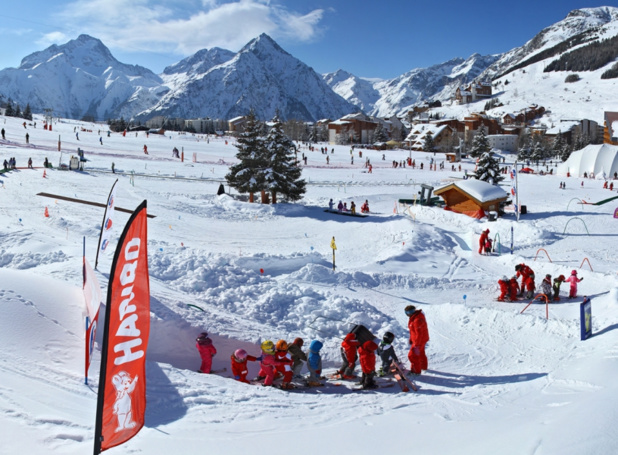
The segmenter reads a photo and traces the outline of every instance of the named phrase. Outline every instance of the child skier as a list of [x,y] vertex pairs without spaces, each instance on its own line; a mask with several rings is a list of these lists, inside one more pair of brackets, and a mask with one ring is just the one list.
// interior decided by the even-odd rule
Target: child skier
[[275,352],[275,346],[273,342],[269,340],[265,340],[261,345],[262,353],[262,359],[260,365],[260,370],[257,379],[260,380],[264,379],[263,386],[272,386],[275,374],[277,364],[279,363],[274,356]]
[[526,290],[526,283],[530,275],[535,275],[531,268],[523,263],[515,266],[516,276],[517,277],[522,279],[520,289],[520,295]]
[[362,346],[358,348],[359,357],[362,373],[362,377],[361,381],[362,389],[373,389],[378,387],[374,380],[375,374],[375,363],[376,359],[375,352],[379,346],[372,340],[367,340]]
[[510,281],[507,276],[503,276],[502,278],[498,280],[498,283],[500,287],[500,295],[497,300],[500,301],[504,301],[506,296],[509,292],[509,285]]
[[577,283],[583,280],[583,278],[578,278],[577,276],[577,272],[576,270],[572,270],[571,275],[570,277],[563,281],[571,283],[570,284],[569,297],[569,299],[575,298],[577,294]]
[[409,317],[408,326],[410,333],[410,349],[408,355],[410,362],[411,373],[420,375],[423,370],[428,370],[428,360],[425,351],[425,347],[430,338],[429,337],[426,319],[423,312],[412,305],[408,305],[404,310],[406,315]]
[[243,349],[237,349],[231,356],[231,368],[232,374],[235,380],[245,383],[249,383],[250,382],[247,378],[248,371],[247,364],[248,361],[254,361],[261,360],[261,357],[258,358],[247,354],[247,352]]
[[354,333],[348,333],[341,345],[341,353],[343,364],[337,372],[343,379],[354,379],[354,370],[357,357],[357,350],[359,346],[359,342]]
[[516,276],[513,276],[509,281],[509,299],[512,301],[517,301],[517,298],[520,292],[520,288]]
[[293,373],[293,377],[300,377],[301,370],[304,364],[307,360],[307,356],[302,350],[305,341],[301,338],[296,338],[292,343],[288,345],[288,352],[291,357],[293,362],[292,369]]
[[309,349],[309,353],[307,362],[307,366],[310,374],[308,380],[308,386],[319,386],[323,385],[320,381],[322,369],[322,362],[321,358],[320,351],[323,346],[323,343],[317,340],[313,340],[310,344]]
[[486,255],[488,255],[492,253],[492,240],[488,237],[485,242],[484,250]]
[[486,240],[488,239],[489,233],[489,229],[487,229],[482,232],[480,237],[479,240],[479,254],[483,254],[485,247]]
[[197,372],[209,374],[211,372],[212,364],[212,359],[217,353],[216,349],[212,343],[212,340],[208,336],[207,332],[203,332],[196,338],[196,347],[200,355],[202,362],[200,368]]
[[534,273],[530,273],[532,274],[528,275],[525,281],[525,285],[527,293],[527,299],[531,299],[534,297],[534,293],[536,289],[534,280],[535,276]]
[[541,291],[549,300],[552,296],[552,286],[551,275],[547,274],[543,280],[541,286]]
[[559,301],[560,299],[559,295],[561,283],[565,281],[565,279],[564,275],[561,275],[553,280],[553,300],[555,301]]
[[290,383],[292,379],[293,374],[292,367],[293,361],[290,354],[288,352],[288,343],[284,340],[279,340],[275,347],[275,358],[278,362],[275,367],[278,373],[280,373],[283,377],[281,385],[281,389],[287,389],[292,388]]
[[377,375],[381,377],[385,375],[390,372],[390,366],[393,361],[399,364],[399,361],[397,357],[393,346],[392,346],[395,336],[392,332],[386,332],[383,337],[382,341],[379,343],[378,350],[378,354],[382,362],[382,364],[377,373]]

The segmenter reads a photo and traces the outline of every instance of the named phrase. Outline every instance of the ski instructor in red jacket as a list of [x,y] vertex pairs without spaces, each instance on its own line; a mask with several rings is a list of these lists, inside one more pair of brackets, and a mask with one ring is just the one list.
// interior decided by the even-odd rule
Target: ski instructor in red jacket
[[405,309],[405,313],[409,318],[408,325],[410,332],[410,349],[408,356],[411,365],[410,368],[412,373],[420,375],[422,370],[427,370],[428,366],[428,361],[425,352],[425,346],[429,339],[428,329],[425,316],[421,310],[412,305],[408,305]]

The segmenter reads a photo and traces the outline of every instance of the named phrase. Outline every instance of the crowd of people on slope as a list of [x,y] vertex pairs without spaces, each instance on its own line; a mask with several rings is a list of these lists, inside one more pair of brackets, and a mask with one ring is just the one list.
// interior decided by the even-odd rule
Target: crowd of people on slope
[[[230,358],[232,375],[235,380],[245,383],[260,383],[264,386],[272,386],[276,379],[281,378],[280,389],[293,389],[292,379],[305,379],[309,387],[323,386],[321,350],[324,344],[319,340],[312,340],[307,351],[303,351],[304,342],[303,338],[296,338],[290,344],[282,339],[275,343],[270,340],[263,341],[260,346],[261,352],[259,356],[250,355],[243,349],[234,350]],[[392,362],[400,363],[393,347],[395,336],[392,332],[386,332],[380,341],[371,337],[367,339],[353,331],[346,335],[341,345],[342,364],[332,377],[347,380],[356,380],[355,369],[357,361],[360,363],[361,377],[358,383],[362,389],[372,389],[377,387],[375,376],[385,376],[391,373]],[[429,336],[426,319],[423,312],[412,305],[405,307],[405,313],[408,317],[409,339],[410,349],[408,353],[410,364],[410,373],[418,375],[429,367],[425,349]],[[196,345],[202,361],[198,373],[212,373],[212,360],[217,351],[207,333],[203,332],[196,338]],[[248,373],[247,362],[260,362],[260,371],[253,382],[247,378]],[[308,371],[307,378],[301,375],[304,365]],[[381,364],[376,371],[376,357],[380,358]]]
[[[350,206],[348,209],[347,203],[340,200],[337,206],[337,212],[348,212],[354,215],[357,213],[356,209],[356,205],[353,200],[350,202]],[[361,213],[369,213],[369,207],[368,200],[364,200],[366,201],[360,207]],[[329,210],[334,211],[335,207],[333,199],[331,198],[328,204]]]
[[[527,299],[533,299],[536,289],[534,272],[530,267],[523,263],[515,265],[515,275],[509,279],[505,274],[498,282],[500,293],[497,301],[517,301],[519,297],[523,297]],[[573,300],[577,295],[577,284],[584,279],[578,277],[576,270],[572,270],[570,276],[567,278],[562,274],[552,280],[551,274],[546,274],[541,283],[540,288],[540,293],[546,296],[547,300],[560,301],[560,287],[563,282],[568,282],[570,286],[568,298]],[[521,286],[517,281],[521,276]]]

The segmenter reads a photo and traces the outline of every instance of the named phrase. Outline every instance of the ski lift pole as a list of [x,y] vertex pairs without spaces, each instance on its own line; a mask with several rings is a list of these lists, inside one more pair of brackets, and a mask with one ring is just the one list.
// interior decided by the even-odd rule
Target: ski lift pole
[[333,235],[331,242],[330,246],[331,246],[333,254],[333,270],[334,272],[336,267],[335,262],[335,252],[337,248],[336,245],[335,241],[335,237]]
[[514,239],[513,234],[514,230],[512,225],[511,227],[511,254],[513,254],[514,248]]

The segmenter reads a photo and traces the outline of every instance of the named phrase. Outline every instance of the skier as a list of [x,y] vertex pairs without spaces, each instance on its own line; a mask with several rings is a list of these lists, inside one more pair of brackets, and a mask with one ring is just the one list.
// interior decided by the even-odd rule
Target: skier
[[340,200],[337,207],[338,211],[340,212],[342,211],[344,206],[341,200]]
[[377,375],[381,377],[386,375],[390,370],[391,363],[393,362],[400,363],[397,357],[393,346],[392,346],[395,336],[392,332],[386,332],[383,337],[382,341],[379,343],[378,350],[378,354],[382,362],[381,366],[378,370]]
[[247,366],[247,361],[254,361],[261,360],[261,357],[255,357],[247,354],[247,352],[243,349],[237,349],[231,356],[231,368],[232,374],[235,380],[245,383],[249,383],[250,382],[247,378],[248,371]]
[[307,367],[310,374],[308,380],[309,386],[321,386],[322,384],[320,381],[322,369],[322,362],[321,358],[320,351],[323,346],[322,342],[317,340],[313,340],[310,344],[309,349],[309,353],[307,363]]
[[583,276],[582,278],[578,278],[577,275],[577,271],[572,269],[571,276],[563,281],[571,283],[570,284],[569,297],[569,299],[575,298],[577,293],[577,283],[583,280]]
[[552,296],[552,286],[551,275],[547,273],[541,284],[541,291],[549,300]]
[[144,154],[148,154],[147,148],[147,144],[146,146],[145,144],[143,148]]
[[345,203],[343,203],[343,207],[342,211],[344,212],[348,212],[349,210],[347,206],[347,202]]
[[369,209],[368,200],[364,200],[366,201],[361,205],[361,213],[369,213]]
[[375,369],[375,365],[376,357],[375,352],[379,346],[372,340],[367,340],[363,345],[358,348],[359,359],[362,372],[362,378],[360,384],[362,385],[362,389],[373,389],[378,387],[374,379],[376,374]]
[[329,205],[329,210],[333,210],[334,204],[334,202],[332,198],[329,200],[328,207]]
[[[534,291],[536,290],[535,283],[534,279],[535,277],[534,273],[532,273],[526,278],[525,283],[525,285],[527,293],[526,297],[528,298],[526,299],[532,299],[534,295]],[[522,292],[523,294],[523,289]]]
[[500,295],[497,300],[500,301],[504,301],[509,291],[509,285],[510,281],[507,276],[503,276],[502,278],[498,280],[498,283],[500,287]]
[[485,253],[486,255],[490,255],[492,252],[492,240],[488,237],[485,242]]
[[552,289],[553,287],[553,300],[555,301],[559,301],[560,299],[559,295],[561,283],[565,281],[565,279],[564,275],[560,275],[560,276],[554,279]]
[[405,313],[409,318],[408,325],[410,332],[410,349],[408,356],[411,366],[411,372],[417,375],[428,368],[428,361],[425,352],[425,346],[429,339],[428,329],[425,317],[421,309],[417,310],[414,305],[408,305],[405,309]]
[[278,362],[275,367],[277,371],[277,377],[280,373],[283,377],[281,387],[283,389],[288,389],[292,388],[291,383],[292,378],[293,374],[292,367],[293,361],[290,354],[288,352],[288,343],[284,340],[280,340],[276,343],[275,350],[275,358]]
[[293,373],[293,377],[299,377],[302,370],[303,365],[307,360],[307,356],[302,350],[305,341],[301,338],[296,338],[292,343],[288,345],[288,351],[293,361],[292,369]]
[[2,139],[5,140],[5,130],[3,127],[1,131]]
[[353,200],[352,202],[351,200],[350,209],[351,214],[355,215],[356,213],[356,206]]
[[207,332],[203,332],[196,338],[196,347],[200,355],[202,361],[201,366],[197,372],[210,374],[211,370],[212,364],[212,359],[217,353],[216,349],[212,343],[212,340],[208,336]]
[[32,163],[32,159],[33,158],[29,157],[28,162],[28,167],[29,169],[33,169]]
[[26,144],[29,144],[29,133],[26,133],[25,138]]
[[526,288],[526,282],[529,276],[534,274],[531,268],[523,263],[515,266],[516,275],[519,279],[520,275],[522,279],[520,289],[520,294],[522,294]]
[[509,299],[512,301],[517,301],[517,296],[519,295],[520,291],[519,285],[516,276],[513,276],[509,281]]
[[489,234],[489,229],[487,229],[482,232],[480,237],[479,240],[479,249],[478,253],[482,255],[485,248],[486,239],[487,241]]
[[258,374],[257,380],[264,380],[263,385],[266,386],[272,386],[275,374],[276,368],[275,368],[278,363],[274,356],[275,352],[275,346],[273,342],[269,340],[265,340],[261,345],[262,355],[262,359],[260,365],[260,370]]
[[354,333],[348,333],[341,345],[341,354],[343,363],[337,372],[343,379],[354,379],[354,370],[357,358],[357,350],[359,346],[359,342]]

